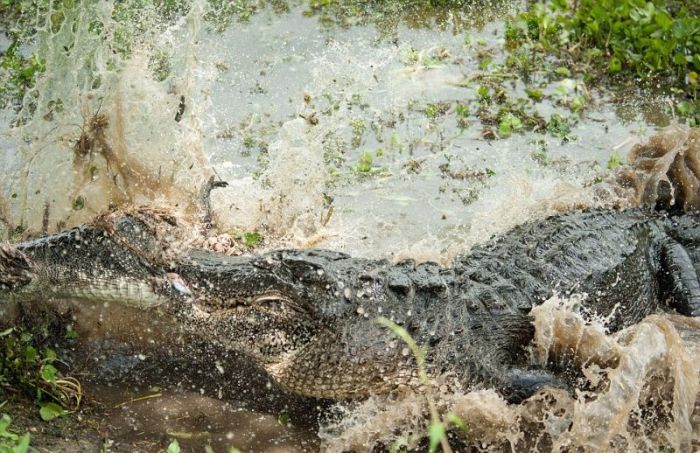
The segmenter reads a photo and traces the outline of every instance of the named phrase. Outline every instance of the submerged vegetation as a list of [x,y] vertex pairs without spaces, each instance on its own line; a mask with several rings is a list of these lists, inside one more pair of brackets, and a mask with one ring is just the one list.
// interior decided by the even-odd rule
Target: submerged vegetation
[[[486,138],[507,137],[514,132],[546,130],[563,137],[568,135],[557,126],[527,111],[527,101],[537,103],[548,97],[578,113],[591,102],[585,86],[605,84],[624,93],[630,88],[674,96],[674,111],[692,125],[700,124],[700,105],[697,97],[700,84],[700,22],[697,5],[675,0],[626,0],[582,1],[553,0],[530,3],[524,11],[510,14],[505,26],[505,60],[497,63],[492,50],[471,42],[467,34],[467,43],[478,49],[480,74],[470,74],[465,83],[479,84],[480,104],[500,104],[495,112],[482,109],[476,113],[487,128],[482,135]],[[293,7],[302,7],[305,15],[317,17],[325,27],[344,27],[374,23],[382,36],[391,39],[398,26],[451,28],[453,33],[465,32],[468,26],[481,26],[496,10],[502,15],[503,2],[469,2],[462,0],[394,0],[381,2],[322,0],[247,0],[232,2],[208,0],[204,17],[210,29],[222,31],[235,20],[247,21],[256,11],[267,10],[279,14],[289,13]],[[34,85],[38,76],[46,70],[45,47],[35,38],[58,34],[65,23],[75,29],[75,11],[95,2],[67,0],[0,1],[0,29],[5,32],[10,45],[0,51],[0,106],[12,105],[19,108],[25,95]],[[144,35],[157,32],[190,12],[193,3],[182,0],[130,0],[116,3],[109,14],[115,25],[106,30],[103,18],[95,17],[86,29],[98,39],[109,32],[114,53],[126,58]],[[515,76],[526,82],[536,82],[526,88],[526,97],[512,100],[499,97],[499,86]],[[164,49],[153,49],[151,66],[156,80],[165,80],[172,68],[171,55]],[[404,57],[429,69],[450,55],[424,56],[414,49]],[[561,79],[560,94],[544,92],[539,85],[544,70],[546,79]],[[469,124],[462,109],[458,119],[460,127]],[[101,83],[97,74],[93,74],[92,86]],[[68,41],[64,46],[69,53],[72,44]]]
[[28,451],[31,437],[29,433],[21,435],[16,434],[12,429],[11,426],[12,419],[6,414],[2,414],[0,417],[0,453],[24,453]]
[[[83,395],[82,386],[78,380],[64,374],[66,366],[50,346],[57,333],[53,331],[53,327],[34,327],[14,326],[0,332],[0,409],[9,404],[9,413],[17,404],[23,405],[22,401],[32,401],[36,405],[38,418],[45,422],[51,422],[55,419],[66,417],[79,408]],[[0,419],[0,453],[23,453],[29,450],[31,434],[17,434],[10,426],[12,418],[3,412]],[[62,341],[73,342],[77,336],[71,328],[62,335]]]

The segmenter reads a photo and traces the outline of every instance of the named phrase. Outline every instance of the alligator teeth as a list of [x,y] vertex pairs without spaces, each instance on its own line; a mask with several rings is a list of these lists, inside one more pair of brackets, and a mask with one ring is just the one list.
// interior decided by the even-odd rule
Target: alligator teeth
[[170,283],[173,289],[175,289],[180,295],[187,296],[192,296],[192,293],[183,279],[176,273],[166,273],[166,276]]

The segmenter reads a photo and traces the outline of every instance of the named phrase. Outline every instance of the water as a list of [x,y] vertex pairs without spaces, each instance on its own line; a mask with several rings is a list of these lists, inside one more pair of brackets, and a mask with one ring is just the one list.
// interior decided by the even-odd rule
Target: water
[[[110,208],[144,204],[166,208],[189,220],[198,218],[200,188],[212,174],[230,184],[212,193],[212,209],[217,230],[234,236],[253,231],[263,236],[262,248],[321,247],[373,258],[432,260],[446,264],[471,246],[527,220],[571,209],[601,205],[595,182],[609,174],[606,166],[613,153],[622,156],[656,130],[641,110],[623,120],[601,92],[590,86],[594,104],[571,130],[574,141],[530,132],[491,142],[482,137],[482,126],[472,113],[467,124],[458,124],[457,105],[476,106],[480,82],[463,83],[478,72],[482,53],[491,52],[495,63],[502,60],[503,26],[490,9],[442,16],[442,28],[411,28],[387,14],[377,27],[361,15],[336,18],[348,27],[331,26],[327,20],[304,16],[305,4],[290,4],[288,12],[272,13],[272,7],[215,31],[205,17],[209,4],[193,0],[184,15],[165,20],[155,9],[133,10],[130,3],[84,2],[66,15],[59,30],[39,32],[36,43],[46,57],[46,71],[17,114],[8,110],[0,115],[0,145],[3,150],[0,179],[0,234],[15,237],[54,231],[85,222]],[[438,387],[433,395],[442,411],[458,414],[470,428],[456,441],[482,449],[573,449],[655,450],[664,445],[683,452],[700,448],[699,369],[693,358],[700,353],[699,323],[675,316],[656,316],[613,336],[596,324],[584,324],[564,301],[553,300],[534,311],[538,332],[532,361],[571,360],[594,385],[574,396],[548,392],[519,406],[508,406],[491,388],[456,393]],[[320,422],[304,419],[295,402],[255,394],[247,399],[220,385],[205,389],[196,373],[166,387],[158,398],[128,402],[147,393],[150,384],[169,380],[147,374],[131,389],[95,382],[90,389],[95,399],[111,406],[126,402],[105,414],[115,427],[116,448],[163,448],[172,437],[189,446],[237,446],[245,451],[340,450],[404,444],[419,449],[428,421],[424,396],[411,394],[336,405]],[[85,310],[76,320],[87,349],[127,344],[135,316],[112,311],[97,318]],[[268,388],[263,378],[234,374],[235,388],[244,391],[249,381]],[[551,101],[533,106],[544,116],[569,111]],[[155,356],[163,352],[136,341],[129,351]],[[219,350],[198,360],[205,369],[216,370]],[[546,84],[548,94],[577,84],[563,79]],[[509,93],[523,93],[520,79],[505,83]],[[290,412],[291,424],[278,423],[278,414]],[[495,5],[496,16],[502,17],[511,7]],[[482,29],[472,25],[485,17]],[[158,323],[148,329],[166,329]]]
[[[677,316],[651,316],[639,324],[614,335],[606,334],[601,325],[584,323],[571,309],[571,301],[554,298],[533,310],[537,332],[533,352],[537,361],[566,360],[577,364],[595,388],[586,391],[578,390],[575,397],[560,390],[545,391],[520,405],[507,405],[492,389],[443,394],[437,388],[435,397],[447,412],[460,416],[470,428],[460,435],[467,444],[488,450],[567,451],[571,448],[581,448],[585,451],[609,450],[616,451],[653,451],[667,447],[677,451],[693,451],[698,446],[698,366],[694,359],[698,351],[698,321]],[[398,401],[376,397],[350,408],[339,421],[321,430],[325,448],[338,452],[349,445],[361,452],[369,444],[380,441],[389,446],[398,439],[410,446],[417,446],[416,433],[425,433],[425,402],[422,396],[412,395]],[[386,435],[393,432],[401,432],[399,436]]]

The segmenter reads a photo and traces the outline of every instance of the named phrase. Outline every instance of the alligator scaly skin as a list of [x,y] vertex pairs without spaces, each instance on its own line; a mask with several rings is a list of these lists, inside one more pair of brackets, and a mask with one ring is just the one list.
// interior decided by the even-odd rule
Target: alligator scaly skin
[[557,378],[538,371],[530,373],[525,349],[534,336],[529,310],[554,294],[586,293],[582,306],[592,315],[604,316],[611,331],[637,322],[650,313],[671,308],[687,315],[700,316],[698,269],[700,262],[700,219],[696,213],[671,217],[641,210],[573,212],[526,223],[473,249],[448,268],[432,263],[398,262],[354,258],[340,253],[314,250],[283,250],[250,257],[227,257],[195,249],[168,263],[156,259],[158,243],[135,218],[124,217],[111,229],[87,226],[17,246],[30,262],[34,280],[22,288],[0,291],[0,300],[29,296],[55,297],[103,298],[106,292],[113,300],[143,307],[162,306],[190,332],[252,356],[282,386],[301,395],[338,399],[360,398],[417,383],[416,362],[403,343],[375,320],[384,316],[404,328],[418,343],[427,345],[426,367],[431,375],[451,375],[461,386],[494,385],[506,394],[534,391],[542,385],[557,384]]

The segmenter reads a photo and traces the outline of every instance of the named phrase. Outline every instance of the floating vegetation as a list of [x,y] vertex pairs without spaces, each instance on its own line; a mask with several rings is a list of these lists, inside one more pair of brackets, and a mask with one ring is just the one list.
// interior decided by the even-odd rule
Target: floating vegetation
[[[565,65],[559,73],[568,77],[575,74],[589,80],[601,80],[634,88],[640,85],[656,89],[659,85],[677,98],[676,110],[692,126],[699,124],[698,110],[698,93],[700,86],[700,19],[697,3],[669,0],[640,1],[636,0],[583,0],[572,3],[558,0],[544,3],[539,2],[529,5],[526,11],[518,14],[506,25],[506,48],[516,55],[537,55],[541,62],[545,55],[552,55]],[[578,100],[573,108],[578,108],[581,104]],[[517,60],[522,64],[526,64],[525,60]]]

